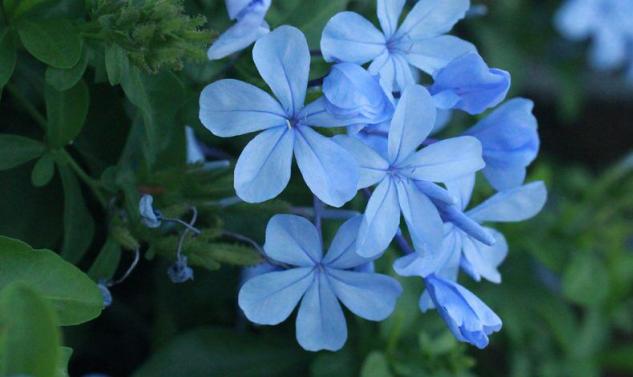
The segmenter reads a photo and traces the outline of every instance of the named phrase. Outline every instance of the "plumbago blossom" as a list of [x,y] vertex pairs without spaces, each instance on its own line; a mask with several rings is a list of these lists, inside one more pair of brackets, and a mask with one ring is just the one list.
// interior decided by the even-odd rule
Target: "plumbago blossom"
[[424,0],[418,1],[399,26],[398,22],[407,0],[377,0],[377,11],[382,31],[378,30],[374,25],[362,16],[353,12],[342,12],[336,15],[326,24],[321,42],[322,53],[327,62],[347,62],[363,64],[371,61],[369,72],[380,74],[380,80],[387,91],[401,91],[409,85],[417,81],[418,69],[432,75],[456,58],[477,50],[473,45],[456,37],[445,34],[464,16],[471,5],[468,0]]
[[567,0],[556,15],[555,22],[556,26],[563,35],[572,40],[583,40],[591,38],[590,62],[595,68],[603,70],[611,70],[626,67],[629,80],[633,80],[633,24],[630,20],[633,16],[633,1],[629,0]]
[[[435,307],[456,338],[482,348],[488,344],[488,336],[502,327],[501,319],[477,297],[457,282],[460,269],[477,281],[484,279],[497,283],[501,281],[499,267],[509,250],[502,234],[482,224],[525,220],[537,214],[546,202],[546,189],[541,182],[525,184],[526,170],[538,153],[539,139],[531,101],[518,98],[497,106],[505,99],[511,83],[510,73],[488,66],[471,44],[446,34],[470,7],[467,0],[419,0],[398,27],[405,0],[377,1],[381,32],[355,12],[335,14],[324,29],[321,44],[324,59],[335,64],[317,87],[323,95],[305,106],[311,55],[302,32],[290,26],[281,26],[259,39],[252,50],[255,66],[275,97],[250,84],[230,79],[210,83],[200,95],[200,121],[215,136],[226,137],[261,131],[245,148],[236,163],[234,182],[237,195],[246,202],[259,203],[277,197],[289,183],[293,154],[308,189],[327,206],[342,207],[361,191],[368,199],[362,215],[347,220],[339,229],[324,256],[321,228],[323,209],[314,204],[314,224],[296,215],[275,215],[268,223],[262,255],[267,262],[245,271],[238,304],[248,319],[259,325],[276,325],[286,320],[298,306],[295,336],[305,350],[339,350],[347,339],[347,328],[341,303],[355,315],[377,322],[390,316],[402,289],[394,278],[374,272],[373,261],[381,257],[396,238],[404,254],[393,263],[395,274],[424,278],[426,289],[419,302],[422,312]],[[435,136],[450,120],[450,112],[459,111],[474,115],[499,106],[460,136],[440,140]],[[468,209],[478,171],[498,193],[474,208]],[[328,139],[313,127],[343,128],[344,132]],[[416,68],[433,75],[428,87],[418,84]]]
[[218,37],[209,49],[207,55],[210,60],[217,60],[244,49],[261,37],[269,32],[269,27],[264,18],[271,4],[271,0],[225,0],[226,6],[230,19],[237,22]]
[[315,226],[304,218],[292,215],[276,215],[269,222],[266,232],[265,254],[274,262],[286,264],[287,268],[262,274],[248,280],[239,292],[239,304],[248,319],[256,323],[274,325],[286,320],[300,301],[296,324],[297,340],[305,350],[317,351],[322,349],[334,351],[343,347],[347,337],[347,329],[343,312],[339,303],[343,303],[352,313],[368,320],[377,321],[384,320],[393,312],[397,298],[403,290],[394,278],[372,272],[372,259],[364,258],[355,253],[354,245],[362,217],[358,216],[349,220],[339,228],[325,256],[322,255],[321,236]]

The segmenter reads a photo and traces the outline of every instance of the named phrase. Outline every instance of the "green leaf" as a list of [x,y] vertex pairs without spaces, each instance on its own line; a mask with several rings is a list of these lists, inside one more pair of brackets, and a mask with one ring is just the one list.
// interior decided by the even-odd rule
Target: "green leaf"
[[255,249],[237,244],[219,243],[209,243],[204,247],[192,249],[193,253],[189,254],[190,257],[193,263],[205,260],[208,258],[216,261],[222,263],[240,266],[251,266],[262,262],[262,259]]
[[0,295],[0,346],[2,350],[2,369],[0,375],[4,377],[19,375],[26,375],[34,377],[55,377],[56,369],[59,357],[60,343],[60,334],[58,329],[55,313],[50,304],[35,290],[27,285],[18,282],[5,286]]
[[107,280],[111,279],[116,271],[121,258],[121,247],[115,239],[110,237],[106,241],[93,264],[89,269],[88,274],[93,280],[98,281],[102,279]]
[[393,377],[392,373],[389,371],[388,362],[385,356],[382,352],[376,351],[372,351],[367,357],[364,362],[363,366],[361,370],[361,377]]
[[575,253],[571,262],[564,272],[562,279],[562,290],[564,295],[571,300],[579,304],[588,306],[601,304],[606,298],[609,290],[608,272],[603,261],[590,252]]
[[45,145],[35,140],[16,135],[0,134],[0,170],[5,170],[13,168],[36,158],[42,155],[46,149]]
[[96,318],[103,308],[103,300],[97,285],[84,273],[73,265],[63,260],[58,254],[46,249],[34,249],[20,241],[6,237],[0,236],[0,289],[14,282],[19,281],[38,291],[45,298],[51,302],[57,313],[59,324],[63,326],[79,324]]
[[70,262],[75,264],[79,262],[87,250],[91,243],[94,235],[94,221],[86,207],[79,183],[73,172],[66,166],[57,165],[64,190],[64,237],[61,255]]
[[123,76],[125,74],[129,71],[130,67],[128,58],[125,51],[121,47],[116,44],[111,44],[106,47],[105,52],[105,65],[109,83],[114,86],[120,84]]
[[45,79],[47,83],[58,91],[66,91],[76,85],[82,77],[87,67],[88,61],[86,53],[83,53],[79,61],[72,67],[68,69],[64,69],[52,67],[47,67],[45,74]]
[[319,46],[322,30],[329,19],[337,13],[346,9],[349,0],[313,0],[309,1],[299,1],[297,5],[284,21],[283,24],[293,25],[299,28],[304,33],[311,48],[319,48]]
[[16,19],[39,6],[48,2],[52,2],[54,0],[4,0],[3,3],[7,16],[11,19]]
[[68,347],[61,347],[60,349],[59,358],[55,375],[55,377],[69,377],[68,370],[68,366],[71,357],[73,353],[73,349]]
[[50,182],[54,175],[55,170],[55,166],[53,157],[49,154],[44,154],[36,163],[32,170],[31,179],[33,186],[38,187],[42,187],[46,185]]
[[47,64],[57,68],[64,68],[69,69],[76,65],[80,58],[81,54],[81,40],[77,31],[69,20],[65,19],[48,19],[34,21],[28,20],[24,20],[18,24],[18,33],[24,46],[34,57]]
[[7,29],[0,33],[0,88],[4,86],[8,82],[12,75],[15,68],[16,62],[16,48],[13,39],[12,35],[8,29]]
[[50,86],[45,86],[45,95],[48,123],[48,128],[47,137],[49,144],[53,147],[60,147],[64,146],[73,140],[80,132],[85,122],[88,111],[90,101],[88,87],[82,79],[69,90],[61,92],[56,90]]
[[273,338],[264,334],[252,335],[221,328],[199,328],[178,337],[168,346],[154,354],[147,363],[132,376],[137,377],[199,377],[216,376],[249,377],[262,376],[263,370],[267,376],[300,375],[307,360],[307,354],[299,350],[295,342],[290,342],[285,338]]

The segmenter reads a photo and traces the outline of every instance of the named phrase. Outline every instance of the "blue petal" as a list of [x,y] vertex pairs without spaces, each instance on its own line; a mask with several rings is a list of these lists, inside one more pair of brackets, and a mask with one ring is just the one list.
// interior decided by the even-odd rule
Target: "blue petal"
[[352,155],[333,141],[319,134],[309,127],[301,126],[296,128],[295,155],[300,170],[307,185],[316,196],[327,204],[336,207],[340,207],[355,196],[359,180],[359,171],[358,166]]
[[446,33],[451,30],[456,23],[464,17],[470,6],[470,0],[453,0],[449,1],[443,0],[419,0],[409,13],[398,30],[397,36],[406,35],[415,40],[433,37]]
[[216,136],[229,137],[248,133],[286,124],[286,115],[280,105],[269,94],[254,86],[237,80],[228,79],[215,82],[205,87],[201,94],[199,103],[200,107],[199,118],[203,125]]
[[388,148],[390,163],[396,163],[402,161],[411,155],[428,136],[433,128],[436,114],[435,106],[430,95],[426,89],[418,84],[407,88],[403,93],[400,99],[391,123],[388,139]]
[[401,173],[414,179],[435,182],[445,182],[457,179],[475,172],[483,168],[485,164],[482,158],[482,149],[481,144],[477,139],[467,136],[463,136],[444,140],[429,145],[402,162],[399,166]]
[[364,64],[376,57],[386,50],[386,43],[384,35],[379,31],[367,20],[359,14],[352,12],[341,12],[332,17],[326,25],[323,31],[321,42],[321,49],[324,59],[328,62],[347,62],[359,64]]
[[439,108],[446,109],[460,109],[472,115],[481,113],[487,109],[498,105],[505,97],[510,87],[510,76],[508,72],[496,69],[490,69],[479,55],[475,53],[471,53],[456,59],[436,74],[434,83],[429,90]]
[[354,314],[365,319],[375,321],[380,321],[386,319],[394,310],[397,299],[403,291],[400,285],[395,279],[384,275],[373,273],[366,273],[333,269],[327,268],[326,273],[334,291],[339,300]]
[[260,74],[282,105],[288,116],[295,116],[304,105],[310,66],[310,54],[305,37],[301,31],[291,26],[281,26],[257,41],[253,50],[253,59]]
[[493,222],[516,222],[526,220],[538,214],[544,206],[547,199],[547,189],[542,181],[537,181],[526,185],[505,191],[499,192],[476,207],[467,212],[468,216],[474,220],[480,222],[492,221]]
[[375,124],[387,121],[391,119],[394,109],[393,105],[381,86],[378,79],[359,65],[351,63],[340,63],[333,66],[323,83],[323,92],[326,99],[328,112],[334,115],[346,124]]
[[254,138],[243,150],[236,164],[234,175],[234,185],[237,195],[243,200],[250,203],[262,202],[273,198],[283,191],[290,179],[293,147],[294,141],[294,132],[284,127],[277,127],[265,131]]
[[425,279],[428,291],[441,316],[448,326],[451,331],[458,340],[468,342],[480,348],[485,348],[488,343],[488,335],[501,329],[501,321],[495,313],[473,294],[458,284],[447,280],[431,275]]
[[454,205],[457,201],[456,197],[449,192],[438,184],[426,181],[415,180],[414,182],[418,190],[431,199],[435,201],[438,201],[448,205]]
[[457,58],[466,54],[476,52],[476,48],[470,43],[453,36],[446,35],[437,37],[415,41],[407,53],[406,58],[410,64],[431,75],[435,75],[437,71],[445,67],[452,61]]
[[256,324],[275,325],[285,320],[292,312],[303,295],[313,282],[314,274],[312,267],[307,267],[266,273],[250,279],[242,286],[239,293],[238,302],[240,307],[248,319]]
[[318,351],[322,350],[337,351],[342,348],[347,338],[347,328],[343,312],[327,278],[324,273],[318,273],[315,277],[315,281],[307,291],[301,303],[296,323],[296,334],[299,344],[305,349],[309,351]]
[[145,194],[141,197],[139,203],[139,213],[141,217],[143,224],[149,228],[156,228],[160,227],[161,223],[161,217],[159,213],[153,208],[153,196]]
[[401,14],[406,1],[407,0],[377,0],[377,14],[382,30],[387,38],[391,37],[396,32]]
[[586,1],[566,1],[555,16],[555,23],[559,31],[568,38],[579,40],[588,37],[593,27],[596,14],[594,6],[594,2]]
[[304,125],[329,128],[346,126],[350,123],[337,117],[328,111],[328,103],[324,96],[319,98],[302,108],[297,117],[300,124]]
[[194,131],[191,127],[187,126],[185,129],[186,142],[187,146],[186,150],[187,154],[187,164],[194,164],[200,162],[204,162],[205,158],[204,154],[201,149],[196,138]]
[[274,215],[268,223],[266,230],[266,241],[264,247],[266,254],[274,260],[294,266],[310,267],[320,263],[322,256],[322,248],[321,239],[314,225],[304,218],[299,216],[291,215]]
[[454,205],[444,205],[440,203],[437,203],[443,221],[450,223],[465,233],[477,240],[487,245],[494,245],[495,240],[493,236],[477,222],[464,213],[464,212]]
[[339,229],[336,234],[322,263],[329,267],[337,269],[349,269],[364,265],[372,260],[358,255],[355,250],[358,233],[363,217],[359,215],[352,218],[345,222]]
[[214,42],[206,54],[210,60],[216,60],[221,59],[231,54],[244,49],[257,40],[269,32],[269,27],[264,21],[264,14],[256,13],[248,13],[223,33]]
[[465,133],[474,137],[481,141],[483,149],[483,155],[486,165],[484,173],[495,189],[504,190],[521,185],[525,177],[525,169],[534,159],[538,153],[540,143],[537,128],[537,122],[532,113],[533,103],[527,99],[518,98],[508,101]]
[[599,29],[593,36],[593,42],[590,53],[590,59],[592,66],[601,69],[613,69],[623,64],[629,56],[630,36],[619,30],[607,27]]
[[489,281],[497,284],[501,282],[501,276],[497,268],[503,261],[507,255],[508,249],[508,245],[503,235],[493,229],[487,228],[487,231],[494,235],[496,241],[493,246],[487,246],[479,242],[468,237],[463,237],[463,257],[461,261],[461,266],[474,280],[479,281],[482,277]]
[[241,19],[246,16],[250,13],[256,13],[261,14],[262,19],[265,14],[268,10],[271,4],[271,0],[259,0],[255,1],[251,0],[226,0],[225,2],[230,19]]
[[363,218],[363,222],[359,230],[356,252],[362,256],[371,258],[381,254],[389,245],[393,239],[398,229],[400,222],[400,210],[396,185],[391,178],[386,178],[378,185],[369,200]]
[[403,215],[405,219],[416,250],[423,254],[435,254],[441,251],[441,244],[443,237],[443,223],[441,218],[437,209],[431,200],[419,191],[413,182],[409,180],[397,181],[397,188],[399,204]]
[[382,180],[386,176],[390,164],[371,148],[356,138],[344,135],[337,135],[332,139],[338,144],[354,156],[360,170],[360,178],[358,184],[358,189],[366,188],[375,184]]
[[227,10],[230,19],[236,19],[239,13],[246,9],[251,2],[253,0],[225,0],[225,3]]
[[476,179],[476,174],[469,174],[471,175],[466,175],[458,179],[445,182],[448,192],[453,196],[458,199],[457,205],[460,210],[463,210],[467,208],[471,198],[473,192]]

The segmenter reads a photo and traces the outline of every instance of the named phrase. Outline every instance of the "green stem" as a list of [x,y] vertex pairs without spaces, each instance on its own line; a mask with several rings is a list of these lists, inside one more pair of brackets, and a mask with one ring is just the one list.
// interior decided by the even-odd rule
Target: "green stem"
[[[107,204],[105,197],[101,191],[100,183],[91,177],[82,169],[68,152],[64,149],[60,149],[58,154],[71,168],[79,177],[92,191],[94,195],[103,207],[106,208]],[[20,92],[13,84],[9,83],[6,87],[10,94],[18,101],[20,105],[35,121],[45,132],[47,129],[47,120]]]
[[77,175],[92,191],[94,195],[103,207],[106,208],[107,206],[107,201],[105,197],[101,191],[101,186],[99,182],[93,178],[88,175],[65,149],[60,149],[59,151],[61,156],[70,167]]
[[28,99],[22,95],[18,89],[11,83],[7,83],[6,87],[11,96],[15,98],[19,103],[22,108],[33,118],[45,132],[47,128],[47,122],[45,117],[38,111],[36,107],[32,105]]

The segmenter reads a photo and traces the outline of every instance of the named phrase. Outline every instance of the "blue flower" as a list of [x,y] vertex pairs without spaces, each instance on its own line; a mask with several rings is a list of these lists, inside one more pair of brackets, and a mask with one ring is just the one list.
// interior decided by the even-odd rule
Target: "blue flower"
[[326,255],[322,255],[321,237],[314,226],[304,218],[291,215],[276,215],[269,222],[266,233],[265,253],[273,260],[292,267],[285,270],[264,273],[246,280],[239,293],[239,305],[248,319],[256,324],[275,325],[287,319],[299,304],[296,326],[297,340],[304,349],[312,351],[325,350],[336,351],[343,347],[347,337],[347,326],[339,301],[353,313],[363,318],[374,321],[384,320],[393,312],[396,301],[402,290],[398,282],[391,277],[371,272],[363,272],[355,270],[367,265],[370,260],[358,256],[354,251],[355,240],[361,221],[361,216],[354,217],[343,224],[335,236]]
[[477,53],[469,53],[454,60],[434,76],[434,83],[429,89],[439,109],[458,109],[473,115],[479,114],[486,110],[499,104],[505,97],[510,87],[511,78],[508,72],[498,69],[490,69]]
[[326,108],[329,113],[348,124],[356,124],[360,125],[375,124],[389,121],[393,115],[394,105],[381,86],[377,77],[371,74],[359,65],[350,63],[340,63],[333,66],[330,72],[323,82],[323,92],[326,103]]
[[159,211],[155,210],[153,207],[153,197],[150,195],[143,195],[139,202],[139,211],[143,224],[149,228],[156,228],[160,227],[162,221],[162,217]]
[[374,257],[386,249],[398,230],[402,212],[417,250],[423,252],[436,252],[442,239],[442,219],[432,199],[450,203],[454,200],[444,189],[434,183],[450,181],[475,172],[484,166],[481,154],[481,145],[477,139],[468,136],[449,139],[437,142],[418,151],[419,147],[433,129],[435,122],[435,107],[428,91],[423,86],[413,85],[404,91],[399,101],[388,132],[387,149],[387,156],[381,155],[359,140],[348,136],[338,136],[334,139],[355,156],[360,167],[361,173],[359,188],[377,185],[368,202],[360,229],[357,244],[357,253],[367,257]]
[[342,125],[326,111],[323,97],[304,107],[310,64],[310,55],[305,37],[298,29],[288,26],[282,26],[257,41],[253,50],[255,64],[262,77],[268,84],[278,100],[253,85],[230,79],[218,81],[207,86],[200,96],[200,119],[204,126],[217,136],[228,137],[264,130],[246,146],[236,163],[234,184],[238,196],[246,202],[261,202],[275,197],[284,190],[290,179],[293,151],[304,180],[314,194],[327,204],[339,207],[355,196],[359,173],[355,159],[336,143],[313,130],[311,126],[335,127]]
[[269,32],[269,27],[264,18],[271,4],[271,0],[226,0],[226,6],[231,20],[236,20],[237,22],[222,34],[212,45],[209,49],[207,55],[210,60],[215,60],[223,58],[231,54],[244,49],[264,35]]
[[170,266],[167,270],[167,274],[171,282],[176,284],[185,282],[194,279],[194,273],[192,268],[187,264],[187,256],[179,255],[175,263]]
[[498,190],[505,190],[519,186],[524,182],[526,174],[526,168],[537,156],[540,144],[537,128],[537,121],[532,113],[533,105],[532,101],[520,97],[506,102],[472,128],[466,131],[465,135],[475,136],[483,145],[483,156],[487,166],[483,171],[484,175],[494,188]]
[[425,280],[426,287],[433,302],[437,308],[440,315],[453,334],[458,340],[470,343],[481,349],[485,348],[489,342],[488,335],[500,330],[502,326],[502,321],[490,308],[471,292],[455,282],[431,274]]
[[381,82],[387,91],[401,91],[409,85],[417,81],[418,72],[416,68],[433,75],[455,58],[476,50],[473,45],[453,36],[445,35],[465,14],[469,7],[469,0],[426,0],[417,2],[399,27],[398,23],[406,0],[377,0],[378,17],[382,31],[375,28],[368,20],[355,12],[342,12],[337,14],[326,24],[321,41],[321,50],[326,61],[348,62],[362,64],[372,61],[369,70],[372,74],[379,73]]
[[[444,222],[444,236],[441,255],[429,262],[415,254],[399,258],[394,264],[395,271],[402,276],[426,276],[433,273],[446,279],[457,281],[459,266],[475,280],[479,281],[483,278],[495,283],[502,282],[498,267],[506,257],[508,250],[507,242],[499,231],[479,225],[488,222],[517,222],[527,220],[540,212],[547,200],[547,191],[542,181],[534,182],[520,187],[497,193],[476,207],[466,211],[474,188],[475,176],[471,175],[451,182],[446,183],[449,193],[458,200],[454,205],[439,204],[441,216]],[[486,238],[491,236],[492,240]]]
[[631,51],[631,45],[633,41],[633,24],[630,19],[633,14],[633,2],[625,0],[568,0],[561,8],[555,17],[555,23],[560,32],[569,39],[578,40],[592,38],[592,46],[590,54],[591,63],[596,69],[615,69],[627,62],[633,66],[633,55]]

